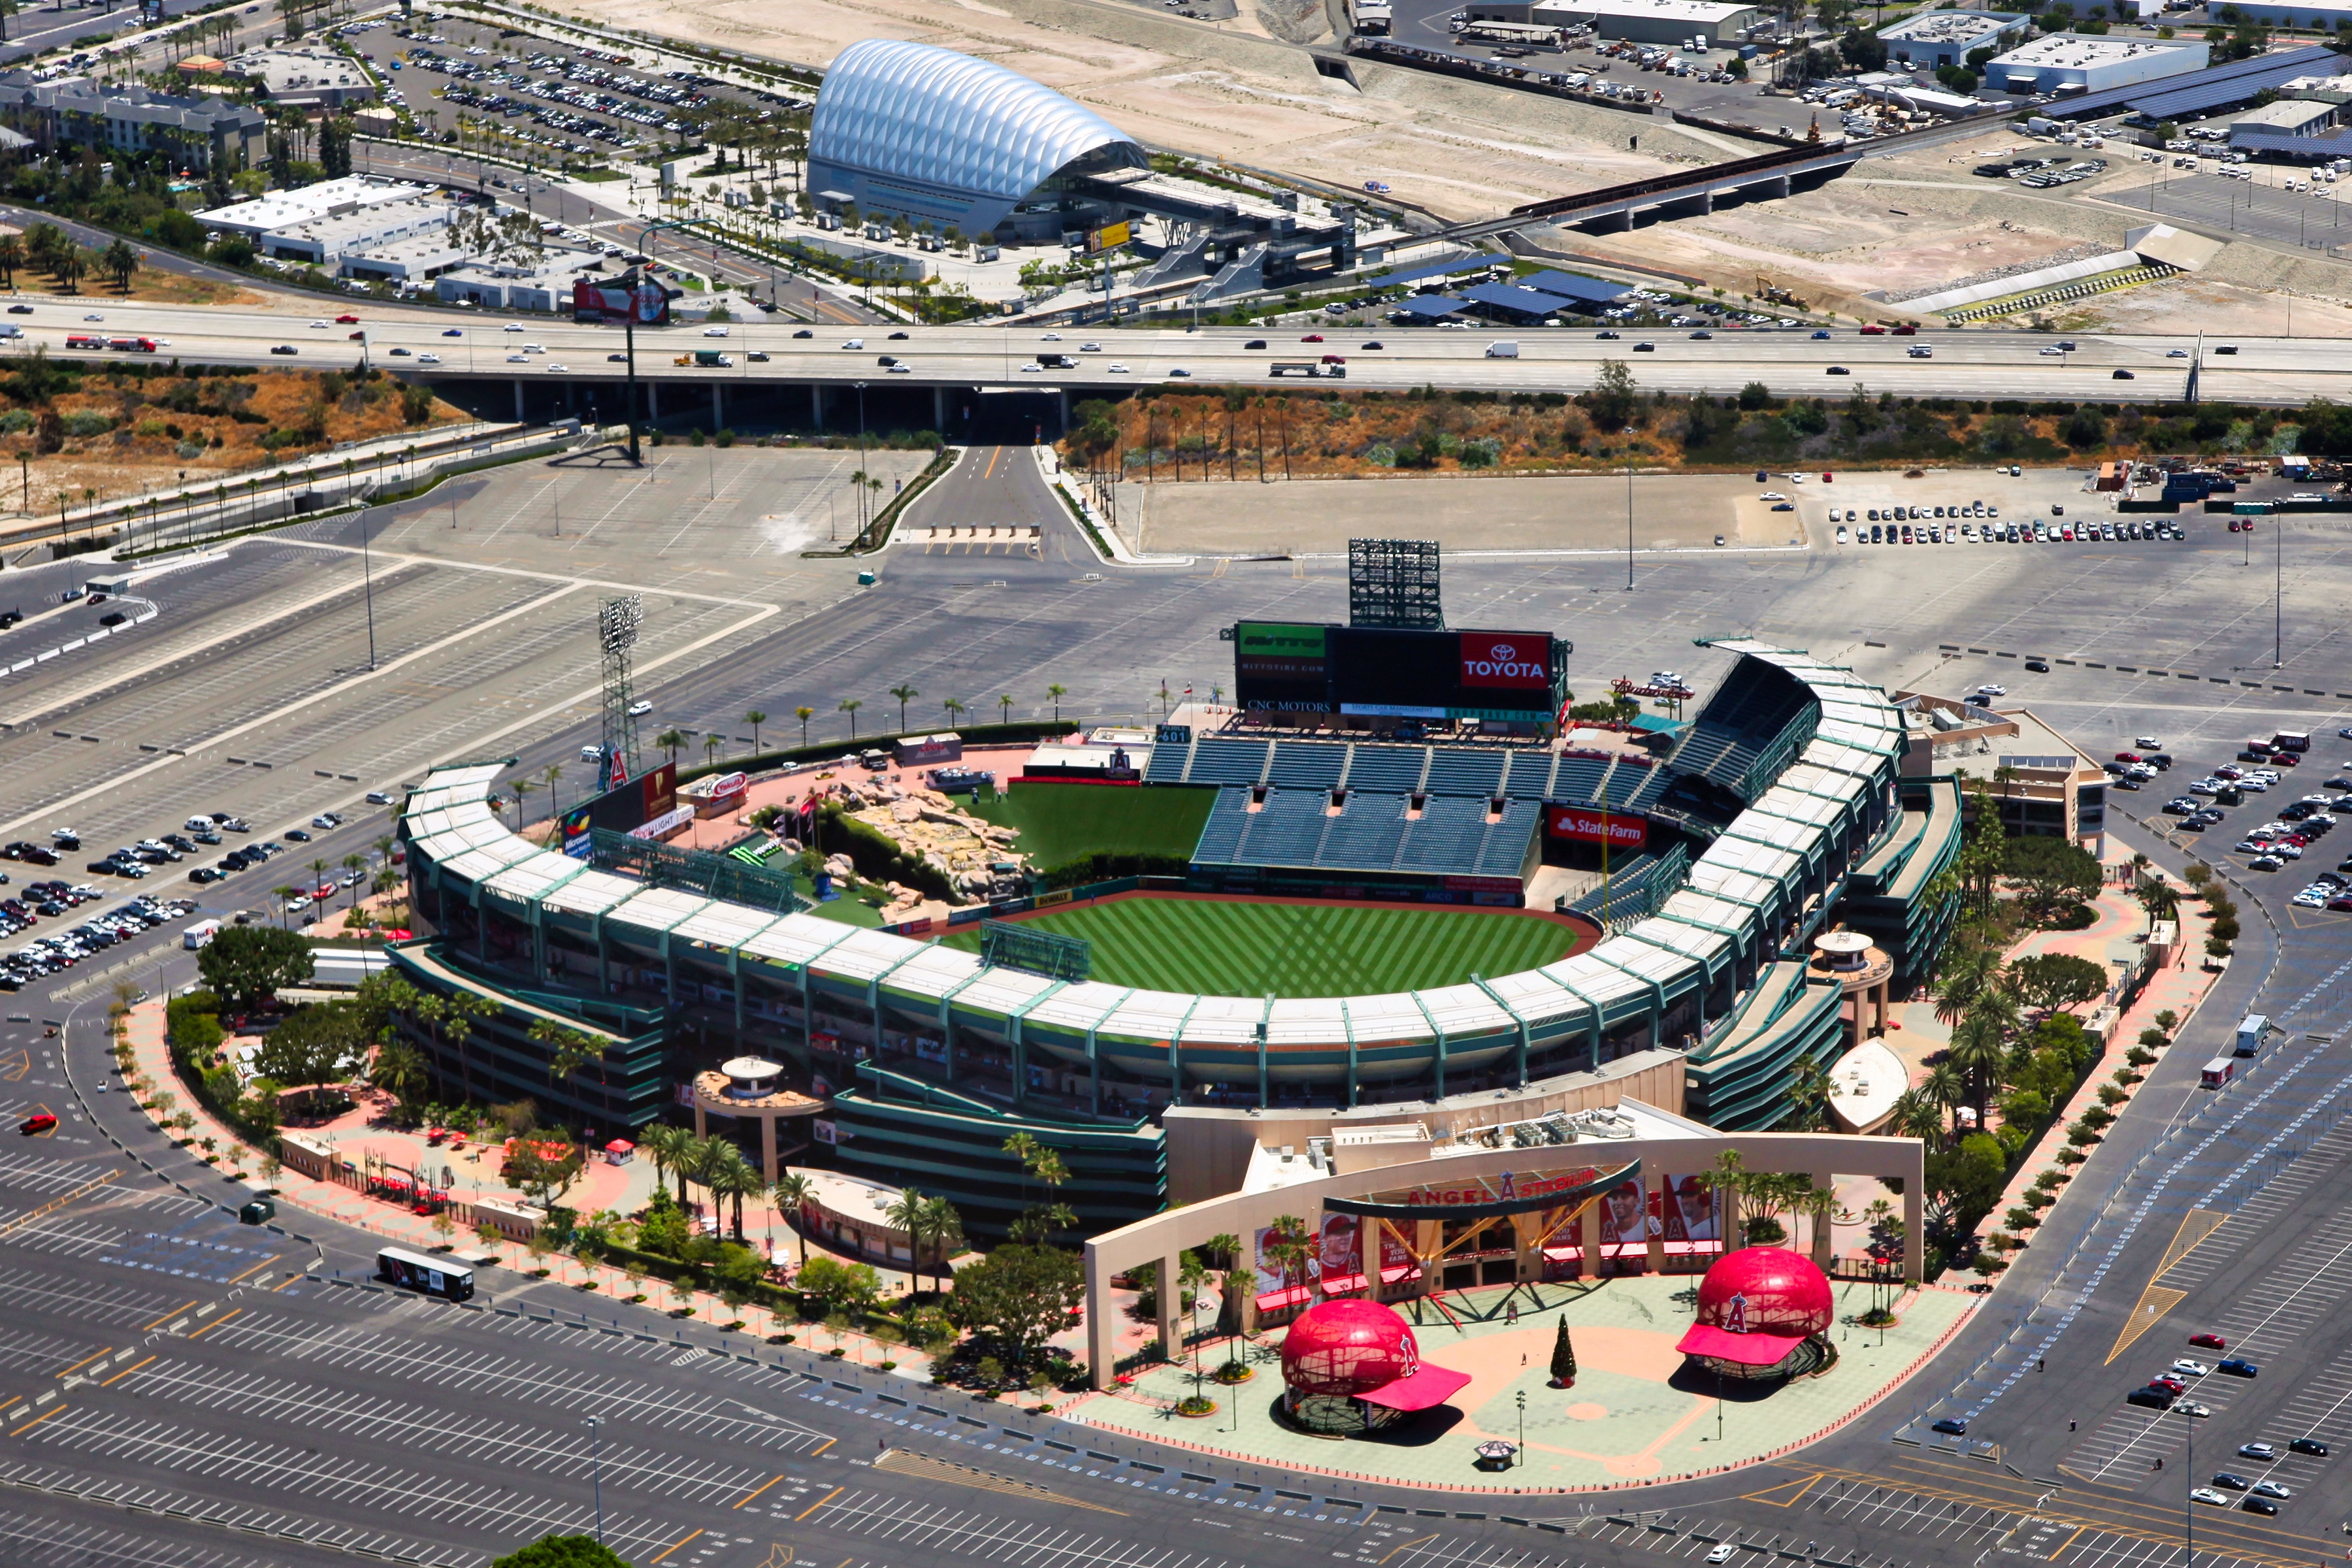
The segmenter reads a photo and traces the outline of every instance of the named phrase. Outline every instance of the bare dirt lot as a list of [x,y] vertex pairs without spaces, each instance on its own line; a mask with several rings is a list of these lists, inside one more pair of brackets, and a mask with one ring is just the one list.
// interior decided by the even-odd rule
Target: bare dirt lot
[[1789,545],[1801,535],[1794,514],[1771,512],[1748,476],[1644,476],[1629,487],[1623,476],[1541,478],[1454,477],[1344,480],[1132,483],[1121,487],[1118,503],[1122,529],[1138,550],[1212,556],[1344,552],[1350,537],[1434,538],[1449,551],[1612,551],[1625,547],[1629,499],[1637,549],[1710,548],[1719,532],[1729,545]]

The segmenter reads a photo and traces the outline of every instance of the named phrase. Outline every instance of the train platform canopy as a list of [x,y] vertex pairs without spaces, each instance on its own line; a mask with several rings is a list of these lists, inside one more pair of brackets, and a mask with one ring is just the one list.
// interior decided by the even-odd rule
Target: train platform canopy
[[1454,277],[1472,272],[1484,272],[1496,266],[1505,264],[1500,258],[1488,255],[1476,255],[1386,274],[1369,280],[1380,287],[1386,288],[1414,284],[1431,279]]

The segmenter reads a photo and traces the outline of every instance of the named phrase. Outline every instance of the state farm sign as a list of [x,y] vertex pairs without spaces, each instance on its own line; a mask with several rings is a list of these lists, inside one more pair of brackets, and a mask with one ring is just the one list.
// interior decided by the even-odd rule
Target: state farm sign
[[1464,633],[1460,636],[1461,685],[1466,688],[1542,689],[1549,685],[1551,637],[1542,633]]
[[1643,816],[1612,815],[1605,817],[1596,810],[1579,807],[1555,806],[1551,808],[1550,832],[1556,837],[1593,843],[1605,842],[1612,847],[1639,849],[1645,847],[1649,833],[1649,822]]

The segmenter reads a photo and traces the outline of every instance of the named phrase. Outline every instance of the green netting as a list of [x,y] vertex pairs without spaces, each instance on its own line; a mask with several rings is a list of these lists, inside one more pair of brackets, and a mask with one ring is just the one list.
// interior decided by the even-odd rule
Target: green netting
[[746,905],[783,914],[809,907],[808,900],[796,894],[790,870],[771,870],[717,852],[677,847],[606,830],[593,829],[590,861],[599,868],[635,877],[654,887],[681,889],[712,899]]
[[984,963],[1019,969],[1066,981],[1082,982],[1090,977],[1091,944],[1087,939],[1073,937],[1013,921],[986,921],[982,922],[982,957]]

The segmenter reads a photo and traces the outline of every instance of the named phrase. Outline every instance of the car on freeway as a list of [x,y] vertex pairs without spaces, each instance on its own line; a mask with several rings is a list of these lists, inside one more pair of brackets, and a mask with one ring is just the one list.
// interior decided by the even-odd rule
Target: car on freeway
[[2111,379],[2121,381],[2136,380],[2136,374],[2128,369],[2117,368],[2111,373]]
[[502,330],[507,332],[520,332],[525,330],[520,323],[509,322],[505,324]]
[[325,330],[330,328],[331,324],[326,319],[317,319],[307,323],[311,330]]
[[2217,1363],[2216,1369],[2220,1373],[2252,1379],[2258,1375],[2259,1369],[2257,1364],[2242,1358],[2225,1358]]
[[1367,352],[1384,352],[1385,346],[1381,341],[1376,340],[1364,342],[1360,346],[1361,350]]
[[1965,1436],[1968,1428],[1968,1420],[1964,1417],[1945,1417],[1935,1421],[1930,1428],[1937,1433],[1956,1436]]
[[2226,1507],[2230,1506],[2230,1499],[2223,1493],[2208,1487],[2199,1487],[2191,1490],[2189,1495],[2193,1501],[2210,1505]]
[[2267,1462],[2275,1460],[2278,1457],[2278,1452],[2274,1446],[2267,1442],[2253,1441],[2242,1444],[2236,1449],[2239,1457]]
[[1693,331],[1688,335],[1691,341],[1711,341],[1713,335],[1710,331],[1704,330]]
[[792,335],[795,340],[805,339],[813,339],[814,335],[813,329],[802,328],[794,331]]
[[2293,1453],[2313,1457],[2326,1457],[2329,1452],[2328,1444],[2308,1436],[2290,1440],[2288,1447]]
[[419,353],[416,357],[420,364],[437,364],[442,363],[441,356],[434,353],[427,352]]
[[1869,336],[1886,335],[1886,328],[1874,323],[1864,325],[1859,329],[1859,335]]
[[299,351],[295,346],[289,344],[274,345],[268,352],[273,355],[283,356],[292,356],[298,354]]
[[1653,342],[1636,342],[1633,346],[1633,352],[1643,353],[1655,353],[1655,345]]
[[6,313],[15,314],[34,314],[34,307],[27,304],[19,303],[9,306]]
[[1834,376],[1847,376],[1853,373],[1846,367],[1840,365],[1832,365],[1825,368],[1825,374]]
[[2044,346],[2036,351],[2040,355],[2045,357],[2062,357],[2063,351],[2054,346]]
[[443,331],[441,335],[446,338],[461,338],[464,334],[463,330],[452,327]]
[[1811,341],[1827,341],[1831,339],[1832,334],[1826,329],[1813,331],[1811,334]]
[[1604,329],[1594,333],[1595,341],[1620,341],[1622,335],[1615,331]]
[[1181,366],[1171,366],[1166,374],[1171,378],[1191,378],[1192,373],[1187,368]]
[[2179,348],[2175,348],[2168,351],[2166,356],[2168,359],[2184,359],[2189,357],[2188,351]]
[[413,351],[404,347],[395,346],[387,351],[389,357],[412,357]]

